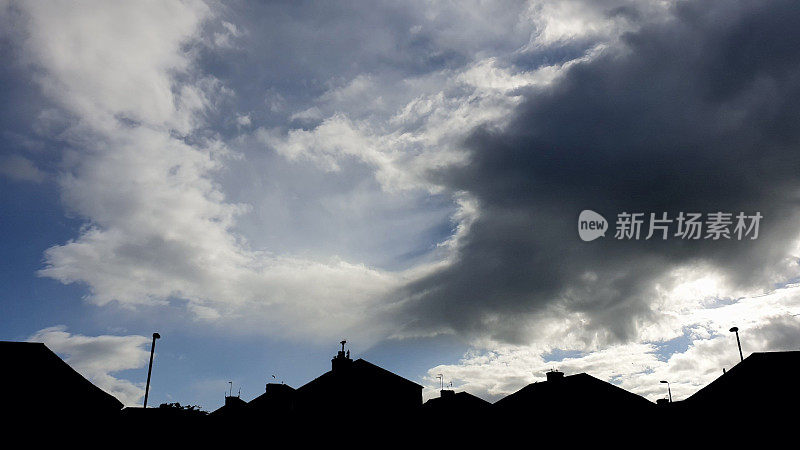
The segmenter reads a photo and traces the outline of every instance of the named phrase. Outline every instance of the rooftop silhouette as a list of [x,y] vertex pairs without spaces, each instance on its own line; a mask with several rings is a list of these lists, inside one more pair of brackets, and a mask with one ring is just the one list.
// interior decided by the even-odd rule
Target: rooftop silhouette
[[484,412],[492,405],[489,402],[466,392],[458,392],[448,389],[441,389],[439,398],[431,398],[423,404],[423,410],[429,413],[434,414],[464,415],[477,414]]
[[784,418],[783,408],[795,405],[800,397],[793,385],[800,367],[800,351],[754,353],[684,401],[656,404],[640,396],[585,373],[569,375],[554,370],[546,373],[546,381],[532,383],[492,404],[467,392],[441,389],[440,396],[422,403],[423,386],[362,359],[353,360],[343,346],[331,361],[331,370],[297,388],[280,383],[267,383],[264,393],[248,402],[229,392],[223,406],[207,415],[194,407],[163,403],[160,408],[123,407],[122,403],[87,380],[41,343],[0,342],[0,356],[7,368],[1,372],[4,387],[24,384],[27,389],[8,389],[3,406],[15,412],[15,417],[53,420],[99,417],[114,421],[121,426],[156,426],[162,429],[204,429],[209,421],[233,422],[247,425],[270,424],[272,432],[298,432],[298,428],[313,425],[318,429],[339,433],[337,418],[359,424],[376,433],[381,430],[414,432],[421,425],[446,420],[472,426],[501,427],[536,424],[543,430],[566,430],[576,426],[607,431],[625,423],[631,433],[649,430],[654,422],[679,426],[713,422],[724,411],[731,411],[753,423]]
[[612,422],[623,420],[627,422],[640,420],[655,409],[655,404],[638,395],[584,373],[567,376],[560,371],[549,371],[546,375],[547,380],[530,384],[492,404],[494,419],[515,423],[534,423],[553,429],[562,429],[579,423],[582,427],[604,428]]
[[794,384],[798,382],[798,378],[800,366],[800,350],[783,352],[753,353],[727,371],[718,378],[692,395],[684,401],[684,405],[699,409],[706,409],[738,405],[739,407],[760,408],[774,404],[797,390]]
[[272,418],[291,413],[296,412],[296,390],[288,385],[277,383],[267,383],[265,393],[248,402],[248,413],[256,417],[265,418]]
[[97,387],[77,372],[42,343],[0,341],[0,358],[4,368],[0,372],[0,383],[3,387],[3,404],[6,409],[11,409],[19,416],[29,416],[37,419],[48,418],[54,419],[60,417],[105,416],[118,413],[124,406],[119,400]]

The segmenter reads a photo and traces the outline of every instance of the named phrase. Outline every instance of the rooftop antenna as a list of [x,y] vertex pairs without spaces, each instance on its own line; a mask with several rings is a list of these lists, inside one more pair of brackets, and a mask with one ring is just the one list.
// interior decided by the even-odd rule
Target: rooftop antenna
[[347,341],[345,340],[341,340],[343,341],[340,341],[341,346],[342,344],[342,350],[340,351],[344,352],[345,350],[345,345]]
[[229,397],[232,396],[232,381],[227,382],[229,383],[230,387],[229,393],[228,395]]
[[440,390],[443,390],[443,374],[438,374],[436,378],[438,378],[440,381]]

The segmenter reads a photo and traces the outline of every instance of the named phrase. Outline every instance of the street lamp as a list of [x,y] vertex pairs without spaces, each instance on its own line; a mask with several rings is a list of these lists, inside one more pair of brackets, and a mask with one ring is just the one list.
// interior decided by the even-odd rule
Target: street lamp
[[659,382],[662,383],[664,383],[668,385],[669,402],[672,403],[671,389],[670,385],[668,381],[663,380]]
[[738,327],[733,326],[735,327],[730,328],[729,332],[733,332],[736,334],[737,342],[738,347],[740,355],[740,360],[743,361],[743,355],[741,347],[740,339],[738,333]]
[[148,407],[147,406],[148,397],[151,374],[153,362],[153,358],[155,345],[155,341],[161,337],[159,333],[155,332],[152,336],[152,341],[150,357],[146,387],[144,399],[144,408]]

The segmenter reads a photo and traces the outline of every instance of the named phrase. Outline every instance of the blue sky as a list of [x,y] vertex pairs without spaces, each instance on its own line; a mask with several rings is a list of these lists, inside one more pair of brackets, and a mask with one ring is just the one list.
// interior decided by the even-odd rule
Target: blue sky
[[[271,377],[297,387],[326,371],[341,339],[347,338],[352,353],[426,386],[425,396],[434,395],[439,373],[458,387],[492,401],[538,379],[554,365],[568,373],[587,372],[654,400],[664,395],[658,380],[669,379],[676,398],[685,398],[737,361],[730,325],[738,325],[747,351],[796,349],[800,345],[797,218],[798,110],[797,8],[790,2],[654,2],[637,0],[472,2],[207,2],[190,0],[149,2],[2,2],[0,152],[1,339],[43,341],[87,377],[128,404],[141,403],[151,333],[160,332],[150,404],[179,401],[215,410],[231,380],[247,400],[260,394]],[[585,208],[610,218],[620,212],[760,212],[764,217],[758,240],[640,241],[579,241],[574,222]]]

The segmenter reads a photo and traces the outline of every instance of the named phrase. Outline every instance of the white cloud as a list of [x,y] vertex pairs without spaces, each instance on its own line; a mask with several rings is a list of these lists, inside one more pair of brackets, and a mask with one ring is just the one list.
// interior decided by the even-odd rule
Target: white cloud
[[62,357],[74,369],[100,388],[113,395],[125,405],[138,405],[144,394],[144,383],[135,383],[114,377],[113,373],[125,370],[141,368],[147,365],[149,358],[149,351],[146,344],[150,341],[148,337],[136,335],[120,336],[103,335],[99,336],[84,336],[67,332],[65,326],[55,326],[40,330],[27,339],[31,342],[40,342]]
[[239,115],[236,120],[238,125],[242,127],[246,127],[251,125],[251,119],[249,115]]
[[536,24],[537,32],[532,35],[529,47],[552,45],[579,39],[590,39],[598,41],[607,41],[612,40],[622,32],[630,29],[632,25],[626,15],[620,12],[621,8],[637,6],[640,10],[640,14],[652,20],[663,16],[671,2],[666,1],[658,2],[649,2],[622,0],[587,2],[583,0],[569,0],[556,2],[542,1],[529,1],[527,17]]
[[[674,400],[683,400],[722,374],[722,368],[731,368],[739,359],[735,337],[727,330],[734,325],[739,326],[745,358],[751,352],[795,350],[800,346],[800,323],[796,316],[800,311],[800,285],[791,285],[764,295],[753,295],[730,302],[722,301],[687,307],[688,298],[682,303],[677,301],[659,312],[675,319],[665,328],[660,320],[646,326],[660,329],[643,331],[641,341],[598,347],[581,343],[592,342],[581,335],[580,321],[550,322],[549,332],[542,335],[536,342],[549,343],[519,346],[487,342],[479,343],[456,364],[436,366],[427,371],[426,397],[435,396],[436,375],[441,373],[457,387],[490,400],[497,400],[532,382],[543,380],[545,371],[555,367],[568,375],[584,372],[653,400],[664,397],[666,392],[660,380],[670,381]],[[556,350],[569,352],[570,356],[557,361],[545,361],[545,357]],[[685,293],[685,285],[675,291]],[[696,284],[694,279],[686,285]]]
[[[525,72],[501,66],[494,57],[476,61],[458,72],[446,71],[403,80],[400,95],[397,86],[387,87],[371,77],[360,75],[344,86],[331,89],[320,97],[317,105],[292,115],[292,119],[313,119],[322,121],[312,128],[296,128],[283,132],[277,129],[258,129],[255,134],[262,142],[290,160],[312,161],[325,171],[339,171],[342,162],[353,160],[359,161],[374,169],[374,176],[384,190],[390,193],[406,190],[422,190],[434,193],[441,192],[442,187],[431,181],[430,172],[450,166],[468,164],[468,156],[462,143],[466,133],[480,125],[502,127],[509,114],[522,98],[519,88],[541,87],[550,84],[566,68],[583,58],[556,65],[547,65]],[[384,102],[379,94],[391,91],[396,98]],[[355,105],[366,105],[369,114]],[[466,193],[456,193],[456,197],[463,197]]]
[[191,64],[191,57],[180,49],[190,39],[210,11],[201,1],[97,2],[74,3],[54,1],[20,3],[30,23],[26,47],[31,63],[43,68],[39,81],[44,90],[93,128],[114,128],[119,116],[161,127],[173,128],[186,133],[192,126],[194,109],[191,100],[177,88],[170,74],[186,73]]
[[[29,37],[25,47],[30,64],[38,67],[39,82],[45,92],[76,119],[64,135],[71,150],[64,155],[67,170],[60,178],[64,204],[88,222],[77,238],[45,251],[46,267],[38,273],[65,283],[81,282],[90,286],[90,301],[101,306],[116,301],[127,307],[181,300],[197,320],[220,321],[264,333],[315,338],[356,326],[388,291],[399,283],[403,275],[389,274],[333,257],[318,261],[251,250],[243,237],[232,232],[236,217],[249,209],[244,205],[228,203],[213,177],[229,158],[238,157],[224,143],[204,132],[204,115],[219,97],[231,94],[220,82],[199,72],[187,45],[201,39],[203,24],[214,19],[212,11],[201,2],[158,2],[146,3],[93,4],[25,3],[20,5],[29,20]],[[352,333],[368,334],[369,326]]]

